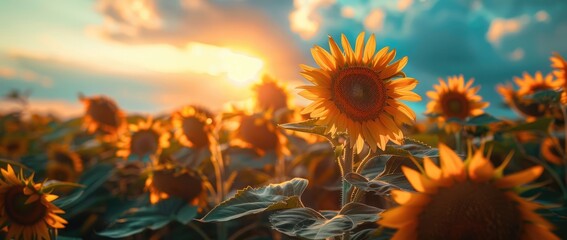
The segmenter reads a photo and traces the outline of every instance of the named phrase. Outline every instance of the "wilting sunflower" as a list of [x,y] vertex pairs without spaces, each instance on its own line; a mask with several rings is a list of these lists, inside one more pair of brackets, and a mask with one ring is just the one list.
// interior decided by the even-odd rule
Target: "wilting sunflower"
[[285,87],[276,80],[268,75],[264,75],[260,83],[255,84],[252,88],[255,96],[255,104],[260,111],[271,111],[275,112],[280,109],[286,109],[289,105],[290,97]]
[[83,171],[83,164],[79,154],[69,149],[69,146],[65,145],[56,145],[49,146],[48,153],[48,159],[50,162],[62,164],[66,165],[72,168],[75,172],[80,173]]
[[301,65],[303,70],[301,74],[315,86],[302,86],[303,91],[298,94],[313,101],[301,113],[310,113],[311,118],[318,118],[317,123],[326,127],[326,132],[332,134],[339,132],[348,132],[351,145],[356,144],[357,151],[361,152],[365,141],[374,152],[378,147],[384,150],[389,140],[399,145],[403,140],[403,133],[399,127],[404,123],[410,125],[414,122],[416,115],[410,108],[397,100],[419,101],[422,97],[411,91],[417,86],[417,80],[406,77],[402,70],[409,59],[405,57],[391,64],[396,54],[395,50],[390,51],[388,46],[375,53],[376,45],[375,36],[371,35],[368,41],[364,46],[364,31],[358,35],[354,51],[343,33],[342,38],[343,52],[330,36],[329,38],[330,53],[317,45],[310,51],[320,68]]
[[439,145],[441,168],[434,164],[430,158],[424,158],[425,173],[421,173],[408,167],[402,166],[403,172],[417,192],[408,192],[394,189],[391,193],[393,198],[400,206],[385,211],[378,223],[383,226],[398,229],[392,239],[559,239],[550,231],[553,227],[549,222],[534,212],[540,205],[518,196],[519,186],[530,182],[540,176],[543,171],[543,166],[535,166],[520,172],[504,176],[503,171],[512,156],[507,158],[503,164],[496,168],[482,154],[482,150],[477,151],[469,160],[463,162],[458,155],[445,145]]
[[155,123],[151,117],[144,121],[140,121],[137,125],[133,124],[129,125],[130,134],[122,135],[117,145],[120,149],[116,152],[117,156],[126,158],[135,157],[138,159],[143,159],[147,157],[160,154],[163,148],[169,147],[169,143],[170,133],[162,127],[160,121],[155,121]]
[[[486,102],[482,102],[482,98],[476,94],[480,88],[480,86],[472,87],[474,80],[471,79],[465,83],[464,77],[461,75],[448,77],[447,83],[443,79],[439,79],[439,85],[433,85],[435,91],[428,91],[427,95],[431,100],[427,105],[426,114],[432,114],[437,116],[438,124],[443,125],[448,120],[452,118],[460,120],[464,120],[470,117],[484,113],[483,109],[490,104]],[[458,130],[459,125],[455,124],[446,124],[446,129],[451,132]]]
[[261,155],[270,150],[275,150],[279,153],[287,154],[288,152],[286,145],[286,139],[276,126],[271,120],[270,116],[265,114],[252,114],[254,115],[243,114],[240,118],[239,126],[234,133],[233,144],[239,146],[253,148]]
[[89,133],[93,133],[97,131],[100,131],[106,134],[115,134],[123,128],[126,123],[124,114],[113,100],[105,96],[96,96],[88,98],[86,97],[80,96],[80,100],[84,103],[85,108],[84,125]]
[[25,180],[22,174],[17,175],[9,164],[6,169],[1,169],[2,178],[0,182],[0,225],[7,225],[7,232],[6,239],[51,239],[50,235],[57,235],[57,229],[63,228],[67,221],[58,215],[65,212],[50,202],[58,198],[54,194],[43,193],[42,184],[37,184],[33,182],[33,175]]
[[[514,81],[519,88],[516,91],[511,83],[497,85],[497,90],[503,97],[506,103],[510,105],[520,113],[528,117],[540,117],[550,113],[550,110],[555,110],[543,104],[531,102],[523,98],[523,96],[530,95],[542,90],[552,90],[557,89],[561,86],[561,82],[555,79],[551,73],[544,76],[541,72],[537,72],[534,76],[524,72],[523,77],[515,77]],[[558,114],[556,111],[555,112],[551,112],[554,116]]]
[[559,151],[565,146],[565,140],[563,139],[558,140],[554,138],[548,137],[543,142],[540,147],[541,149],[541,153],[544,158],[550,162],[558,165],[563,164],[563,154],[566,154]]
[[17,134],[13,135],[11,134],[0,138],[0,156],[9,158],[16,159],[26,154],[28,150],[29,144],[29,139],[24,136]]
[[161,167],[152,171],[146,182],[146,187],[150,193],[150,200],[153,205],[162,199],[166,199],[172,196],[179,198],[195,205],[199,204],[200,197],[205,193],[202,178],[194,171],[186,168],[176,169]]
[[567,91],[566,93],[567,87],[567,62],[562,56],[557,53],[554,53],[552,57],[550,59],[552,63],[551,67],[555,69],[553,73],[561,84],[562,88],[563,86],[563,91],[561,97],[561,101],[564,105],[565,104],[567,103]]
[[172,115],[172,124],[178,130],[174,133],[177,140],[182,144],[189,147],[200,148],[208,148],[211,142],[212,132],[214,128],[214,117],[212,113],[203,108],[194,106],[187,106]]

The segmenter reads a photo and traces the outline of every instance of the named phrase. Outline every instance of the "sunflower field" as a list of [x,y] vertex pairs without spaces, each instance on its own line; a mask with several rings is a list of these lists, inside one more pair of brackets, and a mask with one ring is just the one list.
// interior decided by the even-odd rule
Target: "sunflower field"
[[[551,73],[518,73],[513,82],[501,84],[497,89],[505,103],[523,117],[513,120],[499,118],[484,110],[490,105],[478,93],[480,86],[469,76],[443,76],[423,97],[413,91],[420,81],[404,73],[404,67],[412,62],[405,56],[396,56],[396,50],[377,44],[377,37],[362,32],[354,39],[329,37],[327,46],[315,46],[310,50],[316,66],[301,65],[300,74],[310,83],[300,87],[299,95],[310,102],[305,106],[294,105],[294,95],[282,81],[265,74],[251,88],[255,95],[248,105],[235,104],[220,112],[213,112],[201,106],[188,105],[174,111],[154,116],[129,114],[110,95],[79,96],[85,115],[71,120],[28,111],[26,93],[14,91],[6,98],[21,105],[20,109],[0,115],[0,236],[6,239],[213,239],[352,239],[567,239],[567,92],[567,61],[558,54],[550,56]],[[427,102],[426,112],[419,114],[405,104],[409,102]],[[416,120],[423,113],[426,118]]]

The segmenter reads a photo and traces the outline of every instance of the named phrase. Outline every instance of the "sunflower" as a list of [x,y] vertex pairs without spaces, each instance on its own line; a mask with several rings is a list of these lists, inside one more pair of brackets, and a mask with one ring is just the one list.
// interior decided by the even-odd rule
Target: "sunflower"
[[146,157],[158,155],[161,153],[162,149],[169,147],[169,143],[170,133],[162,127],[159,121],[154,122],[152,116],[145,121],[140,121],[137,125],[133,124],[129,125],[130,134],[122,135],[117,145],[120,149],[116,152],[117,156],[126,158],[135,157],[138,159],[143,159]]
[[88,98],[86,97],[80,96],[80,100],[84,103],[85,108],[84,125],[89,133],[93,133],[100,131],[106,134],[115,134],[121,130],[122,130],[126,123],[124,114],[113,100],[105,96],[96,96]]
[[482,150],[477,151],[469,160],[463,162],[458,155],[445,145],[439,145],[441,168],[434,164],[430,158],[424,158],[424,174],[402,165],[403,172],[417,192],[413,193],[399,190],[392,190],[391,194],[393,198],[400,206],[385,211],[378,222],[383,226],[398,229],[392,239],[515,239],[525,238],[558,239],[551,231],[552,225],[534,211],[542,206],[528,200],[519,197],[520,185],[528,183],[540,176],[543,171],[543,166],[535,166],[520,172],[505,176],[503,174],[504,169],[511,158],[511,154],[499,168],[494,168],[491,162],[482,155]]
[[558,140],[554,138],[550,137],[547,137],[543,142],[540,147],[542,156],[547,160],[550,162],[558,165],[563,164],[563,154],[565,153],[560,152],[560,148],[561,148],[566,145],[565,144],[565,140],[563,139]]
[[29,140],[24,136],[17,134],[12,134],[5,136],[0,139],[0,155],[8,158],[15,159],[19,158],[27,153],[29,145]]
[[[472,87],[474,80],[471,79],[465,83],[464,77],[462,75],[449,77],[446,83],[443,79],[439,79],[439,85],[433,85],[435,91],[428,91],[427,95],[431,100],[427,105],[426,114],[431,114],[436,115],[440,125],[442,125],[448,120],[454,118],[460,120],[464,120],[470,117],[484,113],[483,108],[486,108],[490,104],[486,102],[482,102],[482,98],[476,94],[480,88],[480,86]],[[448,124],[446,129],[453,133],[459,126],[455,124]]]
[[79,155],[75,152],[71,151],[67,145],[56,145],[49,146],[48,153],[48,159],[50,162],[57,163],[69,166],[73,170],[78,173],[81,173],[83,170],[83,164],[81,159]]
[[65,212],[50,202],[58,198],[54,194],[43,193],[42,184],[37,184],[33,182],[33,175],[26,179],[24,179],[22,174],[17,175],[9,164],[6,169],[1,169],[2,178],[0,181],[0,225],[6,225],[8,229],[6,239],[51,239],[50,235],[57,235],[57,229],[63,228],[67,221],[58,215]]
[[266,151],[275,150],[279,153],[287,154],[288,152],[286,146],[287,140],[272,121],[269,114],[252,114],[254,115],[243,114],[240,118],[239,126],[234,133],[233,145],[252,148],[256,150],[262,156]]
[[150,175],[146,181],[146,189],[148,189],[150,193],[150,201],[153,205],[163,199],[167,199],[171,196],[177,197],[195,205],[197,205],[201,195],[205,193],[202,179],[195,171],[185,168],[175,169],[164,167],[160,167],[151,172]]
[[550,107],[543,104],[534,103],[522,98],[524,96],[529,95],[542,90],[552,90],[557,89],[561,86],[561,82],[557,81],[551,73],[543,76],[541,72],[537,72],[534,76],[524,72],[523,77],[515,77],[514,81],[519,88],[516,91],[511,83],[497,85],[497,90],[503,97],[506,103],[513,107],[515,109],[521,114],[527,117],[534,118],[545,116],[551,110],[552,116],[557,116],[559,113]]
[[288,93],[286,87],[279,83],[276,79],[271,77],[268,75],[263,75],[261,82],[253,85],[252,89],[254,93],[255,97],[255,104],[260,111],[271,111],[275,112],[281,109],[287,109],[289,106],[290,98]]
[[564,105],[565,104],[567,103],[567,92],[565,92],[567,89],[567,62],[562,56],[557,53],[554,53],[550,60],[552,63],[551,67],[555,69],[553,73],[558,80],[563,88],[563,91],[561,97],[561,101]]
[[211,142],[212,132],[215,126],[213,114],[203,108],[194,106],[186,106],[179,111],[174,113],[172,116],[172,124],[177,130],[175,136],[181,144],[188,147],[201,148],[209,147]]
[[403,133],[400,128],[404,123],[410,125],[415,121],[416,115],[410,108],[397,100],[419,101],[422,97],[411,91],[417,86],[417,80],[406,77],[402,70],[409,59],[405,57],[391,64],[397,52],[386,47],[375,53],[376,46],[375,35],[371,35],[368,41],[364,46],[364,31],[358,35],[354,51],[343,33],[342,38],[343,52],[330,36],[329,38],[330,53],[317,45],[310,51],[320,68],[301,65],[303,70],[301,74],[315,86],[303,86],[300,95],[314,101],[301,111],[305,114],[309,113],[311,118],[318,118],[317,123],[326,127],[326,132],[334,135],[338,132],[348,132],[351,146],[355,144],[358,152],[362,151],[365,140],[374,152],[377,148],[384,149],[389,141],[400,145],[403,140]]

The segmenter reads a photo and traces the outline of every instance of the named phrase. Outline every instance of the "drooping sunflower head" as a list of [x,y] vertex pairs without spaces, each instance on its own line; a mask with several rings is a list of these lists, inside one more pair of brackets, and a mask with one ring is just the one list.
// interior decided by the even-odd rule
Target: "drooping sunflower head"
[[460,76],[450,76],[446,82],[442,79],[439,79],[439,85],[434,85],[435,91],[428,91],[427,95],[431,100],[427,105],[426,113],[429,114],[437,115],[440,123],[444,123],[447,119],[455,118],[461,120],[484,113],[483,109],[487,107],[490,103],[486,102],[482,102],[482,98],[476,94],[480,88],[480,86],[472,87],[474,80],[471,79],[465,83],[464,78],[461,74]]
[[524,72],[522,77],[514,77],[514,81],[519,88],[517,92],[518,96],[524,96],[528,95],[533,94],[538,91],[545,90],[556,89],[561,87],[561,82],[557,81],[557,79],[551,74],[544,75],[539,71],[533,76],[526,72]]
[[564,149],[565,144],[565,140],[563,139],[558,139],[551,137],[547,137],[542,143],[540,147],[542,156],[547,160],[552,163],[559,165],[563,164],[563,154],[565,154],[562,149]]
[[561,101],[564,105],[565,104],[567,103],[567,91],[566,93],[567,85],[567,62],[562,56],[557,53],[554,53],[552,57],[550,59],[552,63],[551,67],[555,69],[553,73],[563,88],[563,91],[561,97]]
[[234,133],[234,138],[233,143],[244,147],[249,147],[257,150],[261,154],[269,150],[284,151],[286,150],[285,146],[286,142],[285,138],[274,123],[272,122],[270,117],[263,114],[254,114],[252,115],[244,114],[240,116],[239,126]]
[[65,145],[58,145],[56,144],[49,147],[48,152],[48,160],[49,162],[61,164],[69,166],[74,172],[81,173],[83,170],[83,164],[79,154],[69,149],[69,146]]
[[488,159],[484,157],[481,150],[475,152],[473,156],[464,163],[455,152],[444,145],[440,145],[440,168],[429,158],[424,158],[424,173],[402,166],[405,175],[417,192],[408,192],[400,190],[393,190],[391,194],[393,198],[400,206],[390,209],[383,213],[378,223],[383,226],[398,229],[392,239],[518,239],[523,238],[532,239],[535,235],[542,239],[558,239],[551,231],[553,225],[533,211],[543,206],[522,198],[518,194],[519,186],[530,182],[538,178],[543,171],[543,167],[535,166],[520,172],[505,176],[503,174],[504,168],[511,158],[511,154],[501,166],[495,168]]
[[155,121],[150,117],[145,121],[141,121],[136,125],[133,124],[129,126],[130,133],[122,135],[120,141],[116,144],[120,149],[116,154],[121,157],[128,158],[133,157],[137,159],[143,159],[147,157],[158,155],[161,153],[162,149],[169,147],[169,142],[170,134],[166,129],[162,127],[161,122]]
[[276,111],[280,109],[288,108],[290,99],[290,97],[287,91],[286,87],[281,84],[274,78],[268,75],[263,75],[261,82],[253,85],[252,89],[254,93],[255,99],[255,104],[259,111]]
[[51,239],[51,235],[56,235],[58,229],[63,228],[67,221],[58,215],[65,212],[52,203],[53,200],[58,199],[56,195],[43,192],[43,185],[34,183],[32,175],[25,180],[22,173],[16,174],[9,164],[6,169],[1,169],[2,179],[0,179],[0,224],[7,226],[7,239]]
[[316,62],[320,68],[315,68],[303,65],[301,74],[314,85],[299,87],[305,89],[298,94],[313,101],[301,113],[309,113],[312,118],[317,118],[320,125],[326,126],[326,131],[331,134],[342,132],[348,133],[352,145],[356,144],[358,152],[362,151],[365,141],[374,152],[378,148],[384,149],[389,141],[400,145],[403,139],[403,134],[400,128],[402,124],[412,124],[416,116],[413,111],[398,100],[419,101],[422,97],[411,91],[417,86],[417,80],[406,77],[402,70],[408,62],[407,56],[391,64],[396,54],[395,50],[390,51],[387,46],[376,53],[376,43],[375,36],[371,35],[366,44],[364,44],[364,31],[357,38],[354,50],[344,34],[342,37],[342,51],[331,36],[329,38],[330,52],[316,45],[311,51]]
[[7,158],[16,159],[26,154],[28,150],[29,146],[29,140],[27,137],[17,134],[11,134],[0,138],[0,156],[7,157]]
[[179,198],[195,205],[200,204],[197,202],[205,191],[204,192],[203,180],[195,171],[185,168],[180,169],[161,168],[153,170],[146,181],[146,189],[148,189],[150,193],[150,200],[153,205],[163,199],[167,199],[171,196]]
[[211,135],[215,126],[213,114],[204,108],[193,106],[187,106],[172,115],[172,124],[177,130],[175,133],[175,137],[184,145],[189,147],[200,148],[209,147],[211,140]]
[[145,171],[144,164],[140,161],[129,161],[127,162],[117,162],[116,169],[111,176],[107,182],[105,186],[112,194],[120,197],[126,199],[134,199],[138,198],[144,194],[145,183],[147,175]]
[[96,96],[87,98],[80,95],[80,99],[83,103],[85,107],[84,124],[90,134],[99,131],[100,131],[106,134],[115,134],[121,130],[126,124],[124,113],[120,110],[115,102],[111,99],[105,96]]

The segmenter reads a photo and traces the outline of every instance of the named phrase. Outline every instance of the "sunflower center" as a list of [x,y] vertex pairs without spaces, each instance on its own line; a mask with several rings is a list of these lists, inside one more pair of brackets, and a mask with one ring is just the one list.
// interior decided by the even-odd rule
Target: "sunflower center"
[[453,92],[449,92],[442,96],[441,101],[443,111],[444,115],[448,118],[454,118],[465,119],[469,115],[470,109],[470,104],[467,98],[463,93]]
[[54,154],[54,160],[58,162],[59,163],[65,164],[69,166],[74,166],[74,161],[69,154],[66,153],[61,151],[59,151]]
[[418,239],[520,239],[520,235],[522,231],[522,219],[521,214],[515,203],[510,200],[501,190],[487,183],[476,183],[468,182],[458,183],[448,188],[440,188],[438,192],[432,196],[431,202],[427,205],[419,216],[418,235]]
[[118,110],[116,106],[112,103],[105,100],[90,100],[90,104],[87,110],[87,115],[91,116],[97,123],[114,127],[118,127],[120,124],[120,119],[118,116]]
[[385,104],[387,98],[386,89],[384,83],[379,77],[378,73],[371,69],[366,67],[348,67],[338,72],[332,79],[331,88],[331,96],[337,107],[340,111],[344,113],[350,118],[356,121],[362,122],[378,118]]
[[47,208],[42,204],[40,199],[30,203],[26,204],[25,203],[29,197],[23,193],[23,186],[12,186],[5,194],[5,208],[4,210],[9,220],[13,223],[25,226],[33,225],[42,220],[45,216],[47,212]]
[[152,185],[160,192],[166,193],[170,196],[174,196],[180,198],[189,202],[196,198],[203,190],[202,183],[201,179],[193,173],[185,173],[178,175],[171,171],[164,170],[155,172],[152,181]]
[[17,142],[10,142],[5,146],[7,147],[5,147],[8,153],[15,153],[19,151],[21,147],[21,146],[22,145]]
[[130,147],[131,153],[140,157],[155,153],[158,149],[159,141],[159,136],[154,131],[150,130],[142,130],[133,134],[131,141],[131,145]]
[[60,181],[72,181],[73,170],[68,166],[65,165],[56,164],[48,166],[47,171],[47,178],[52,179]]
[[278,136],[276,132],[270,127],[270,123],[263,119],[249,116],[243,116],[242,119],[241,124],[239,128],[238,135],[239,138],[255,147],[263,150],[267,150],[274,149],[278,146],[279,142]]
[[183,119],[182,127],[185,137],[197,148],[204,147],[209,145],[209,141],[207,133],[205,131],[205,124],[196,117],[188,117]]

